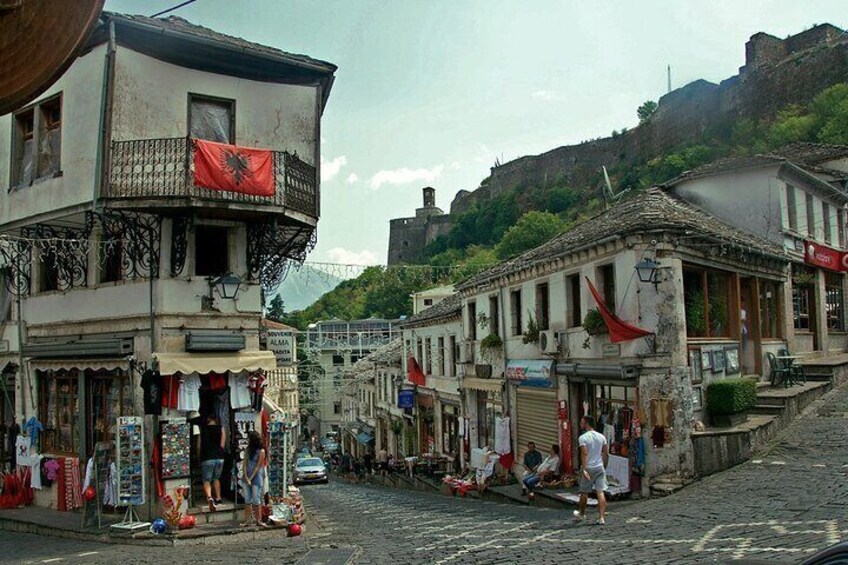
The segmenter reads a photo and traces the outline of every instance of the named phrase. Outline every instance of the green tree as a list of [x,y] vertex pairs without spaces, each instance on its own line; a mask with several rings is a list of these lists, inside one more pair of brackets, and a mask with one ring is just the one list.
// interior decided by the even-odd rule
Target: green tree
[[807,113],[800,106],[792,105],[779,112],[774,121],[768,130],[766,138],[770,147],[777,148],[793,142],[815,140],[816,120],[815,116]]
[[658,106],[656,102],[649,100],[640,105],[637,109],[637,115],[641,123],[647,121],[650,117],[657,109]]
[[509,229],[495,248],[496,255],[501,259],[506,259],[538,246],[561,232],[564,228],[564,223],[560,217],[548,212],[530,211],[523,215],[514,226]]
[[280,294],[276,294],[271,301],[270,306],[267,312],[266,317],[269,319],[276,321],[281,322],[285,316],[284,302]]
[[815,97],[811,105],[811,110],[818,127],[817,139],[823,143],[842,144],[848,144],[848,83],[842,83],[830,87]]
[[493,249],[477,246],[471,246],[466,251],[467,256],[461,266],[454,271],[451,277],[451,281],[456,284],[479,273],[488,268],[498,263],[499,260]]

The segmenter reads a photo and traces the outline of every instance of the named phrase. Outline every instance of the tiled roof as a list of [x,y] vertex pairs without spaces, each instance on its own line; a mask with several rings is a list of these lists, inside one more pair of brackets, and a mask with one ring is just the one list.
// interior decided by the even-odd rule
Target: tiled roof
[[730,226],[691,204],[659,188],[652,188],[640,192],[612,208],[539,246],[515,258],[496,265],[457,285],[459,292],[520,271],[540,263],[559,258],[612,237],[625,237],[632,234],[659,232],[670,232],[692,237],[701,237],[747,248],[752,252],[779,258],[786,258],[783,249],[772,242]]
[[359,360],[351,367],[351,371],[354,375],[362,373],[372,369],[377,364],[383,365],[400,364],[402,353],[402,338],[396,338],[390,342],[381,346],[363,358]]
[[297,331],[297,329],[291,326],[274,321],[269,319],[263,318],[261,321],[261,323],[264,328],[273,329],[293,331]]
[[784,161],[784,158],[774,155],[754,155],[752,156],[730,157],[717,160],[691,170],[685,171],[679,175],[665,182],[660,186],[667,187],[674,186],[684,181],[711,176],[717,174],[729,173],[774,165],[778,165]]
[[783,147],[773,152],[773,155],[784,158],[798,165],[818,165],[825,162],[848,157],[848,145],[838,145],[802,142],[798,142]]
[[462,309],[462,303],[461,298],[457,293],[425,309],[417,314],[406,319],[402,322],[401,326],[406,327],[420,325],[426,322],[433,321],[458,315]]
[[338,69],[335,65],[303,55],[289,53],[279,49],[246,40],[242,38],[229,35],[192,23],[178,16],[170,16],[159,18],[153,18],[141,15],[132,15],[109,12],[103,12],[104,16],[120,21],[133,22],[144,25],[191,35],[201,39],[212,40],[235,49],[287,60],[295,64],[299,63],[311,67],[315,70],[331,73]]

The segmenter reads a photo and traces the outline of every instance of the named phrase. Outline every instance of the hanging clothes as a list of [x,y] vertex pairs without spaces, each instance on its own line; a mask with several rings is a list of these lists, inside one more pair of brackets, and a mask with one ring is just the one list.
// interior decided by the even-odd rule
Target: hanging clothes
[[43,486],[41,479],[42,478],[41,471],[41,462],[43,458],[40,454],[36,454],[34,464],[30,467],[31,485],[33,489],[42,490]]
[[161,415],[161,410],[163,405],[162,400],[162,389],[161,382],[162,378],[157,373],[152,370],[146,370],[141,379],[140,386],[143,390],[143,397],[144,413],[150,415]]
[[218,419],[218,421],[227,438],[231,438],[233,437],[230,432],[230,408],[230,397],[226,390],[221,390],[213,399],[213,408]]
[[177,409],[184,412],[199,411],[200,407],[200,399],[199,392],[201,384],[200,377],[196,374],[185,376],[180,379],[178,397]]
[[111,462],[109,466],[109,472],[108,479],[106,482],[103,497],[103,504],[107,506],[118,507],[118,475],[116,466],[114,462]]
[[251,406],[251,396],[248,387],[248,376],[245,372],[232,376],[230,380],[230,400],[231,408],[235,410]]
[[511,444],[510,437],[511,435],[510,416],[504,417],[496,417],[495,426],[495,452],[501,455],[506,454],[511,452]]
[[253,373],[248,380],[248,385],[251,395],[251,407],[256,411],[262,411],[264,392],[268,385],[266,377],[261,373]]
[[38,441],[40,432],[44,429],[40,421],[33,415],[26,423],[24,427],[25,430],[30,439],[30,446],[37,449],[38,445]]
[[163,408],[167,408],[176,409],[178,404],[179,384],[179,375],[163,375],[161,384],[162,390],[162,399],[161,404]]

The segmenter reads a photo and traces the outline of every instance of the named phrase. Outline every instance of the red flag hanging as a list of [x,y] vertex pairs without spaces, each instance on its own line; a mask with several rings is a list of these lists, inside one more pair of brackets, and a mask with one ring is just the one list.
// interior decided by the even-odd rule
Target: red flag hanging
[[586,278],[588,286],[598,306],[598,310],[602,317],[609,332],[611,342],[616,343],[650,335],[653,333],[642,329],[623,321],[619,318],[607,308],[602,298],[592,283]]
[[420,366],[413,356],[408,357],[408,379],[410,383],[420,386],[426,386],[426,378]]
[[195,185],[208,189],[234,192],[259,196],[274,196],[275,189],[272,154],[270,150],[247,148],[204,140],[194,139],[194,179]]

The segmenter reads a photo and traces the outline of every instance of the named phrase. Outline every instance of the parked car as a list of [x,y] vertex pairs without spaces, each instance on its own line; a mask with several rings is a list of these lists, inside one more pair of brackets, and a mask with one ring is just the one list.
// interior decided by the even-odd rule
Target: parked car
[[841,542],[823,549],[803,561],[800,565],[835,565],[848,563],[848,542]]
[[311,457],[298,460],[295,466],[293,480],[295,485],[310,483],[329,483],[329,478],[327,469],[323,460],[316,457]]

